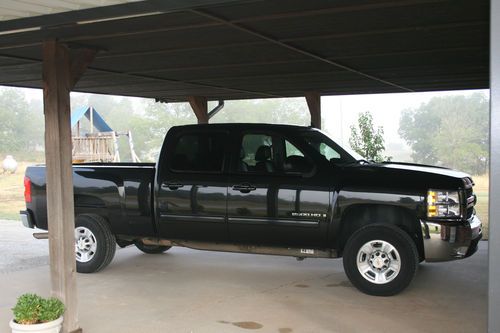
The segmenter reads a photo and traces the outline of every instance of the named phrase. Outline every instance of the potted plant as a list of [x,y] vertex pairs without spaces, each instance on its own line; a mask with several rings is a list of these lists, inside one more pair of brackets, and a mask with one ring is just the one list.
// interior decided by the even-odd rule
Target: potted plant
[[29,332],[46,333],[59,333],[61,329],[63,320],[62,316],[65,310],[64,305],[58,298],[50,298],[46,299],[34,294],[26,293],[19,297],[16,304],[12,309],[14,317],[9,324],[13,333]]

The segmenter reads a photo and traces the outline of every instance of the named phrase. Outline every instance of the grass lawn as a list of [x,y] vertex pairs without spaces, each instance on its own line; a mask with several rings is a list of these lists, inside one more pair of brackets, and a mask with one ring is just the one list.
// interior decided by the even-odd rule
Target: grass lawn
[[23,182],[25,170],[27,166],[35,163],[19,162],[18,168],[15,174],[0,173],[0,219],[6,219],[19,220],[19,211],[25,209],[24,194],[24,182]]

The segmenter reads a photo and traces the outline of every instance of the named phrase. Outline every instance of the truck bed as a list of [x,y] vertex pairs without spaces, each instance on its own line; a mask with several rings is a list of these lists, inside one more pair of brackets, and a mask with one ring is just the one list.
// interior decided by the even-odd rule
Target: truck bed
[[[80,163],[73,165],[73,174],[75,209],[76,215],[89,213],[96,214],[107,218],[116,234],[154,236],[155,232],[152,201],[152,186],[155,174],[155,163]],[[31,214],[36,227],[47,230],[46,190],[45,165],[29,166],[25,175],[30,179],[33,202],[27,204],[27,210]]]

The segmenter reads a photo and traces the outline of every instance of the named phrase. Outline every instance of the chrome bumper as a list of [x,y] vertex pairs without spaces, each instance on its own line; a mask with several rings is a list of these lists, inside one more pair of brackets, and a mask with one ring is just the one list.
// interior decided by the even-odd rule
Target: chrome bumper
[[423,234],[423,240],[425,256],[426,261],[431,262],[446,261],[465,258],[473,254],[477,251],[477,245],[482,236],[482,226],[481,222],[477,216],[473,215],[469,220],[464,223],[455,223],[445,222],[441,223],[420,220]]

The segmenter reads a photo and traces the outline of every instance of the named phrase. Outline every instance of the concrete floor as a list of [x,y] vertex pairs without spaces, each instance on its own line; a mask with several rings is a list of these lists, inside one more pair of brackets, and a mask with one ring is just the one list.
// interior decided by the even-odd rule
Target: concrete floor
[[[487,242],[481,242],[478,253],[466,260],[437,264],[421,264],[417,275],[411,286],[399,295],[386,298],[367,296],[357,291],[348,281],[343,271],[341,260],[313,259],[298,262],[294,258],[206,252],[177,248],[161,255],[146,255],[131,247],[118,250],[114,260],[104,271],[96,274],[78,274],[80,322],[84,332],[98,333],[103,332],[247,332],[251,331],[284,333],[315,332],[486,332],[487,296]],[[0,221],[0,332],[9,332],[8,323],[11,317],[10,309],[22,292],[35,292],[48,296],[50,288],[46,241],[32,240],[30,230],[21,227],[19,223]]]

